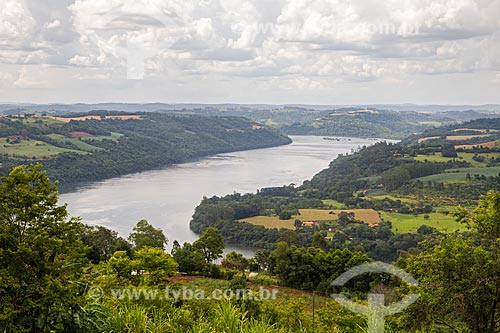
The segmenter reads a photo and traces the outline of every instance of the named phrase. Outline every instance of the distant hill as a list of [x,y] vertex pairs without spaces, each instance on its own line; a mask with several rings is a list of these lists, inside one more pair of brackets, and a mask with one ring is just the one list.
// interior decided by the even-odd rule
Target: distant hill
[[42,162],[52,179],[56,179],[65,184],[99,180],[125,174],[158,168],[171,164],[183,162],[196,158],[219,153],[269,147],[291,143],[289,138],[280,134],[274,129],[240,117],[211,117],[191,115],[168,115],[156,113],[143,113],[133,114],[102,111],[82,114],[76,114],[72,117],[44,117],[40,116],[0,117],[0,175],[6,175],[14,165]]
[[235,110],[240,109],[269,110],[287,108],[296,108],[306,110],[317,110],[321,111],[344,108],[370,108],[385,110],[398,111],[436,112],[459,111],[500,112],[500,104],[471,105],[428,105],[406,104],[370,104],[348,105],[319,105],[297,104],[241,104],[229,103],[211,104],[189,103],[111,103],[101,103],[87,104],[83,103],[69,104],[42,104],[20,103],[10,103],[0,104],[0,112],[11,109],[23,109],[29,112],[88,112],[94,110],[111,110],[133,112],[138,112],[142,111],[146,112],[180,110],[207,109],[231,109]]
[[216,116],[232,116],[245,117],[257,122],[264,123],[290,135],[352,136],[368,138],[372,137],[396,139],[401,139],[407,136],[440,126],[483,118],[500,118],[500,105],[483,105],[479,106],[459,105],[446,106],[438,105],[415,105],[411,104],[391,105],[338,106],[297,104],[289,105],[249,104],[182,104],[148,103],[144,104],[132,103],[100,103],[96,104],[52,104],[46,105],[24,104],[0,104],[0,114],[8,115],[25,114],[52,115],[67,115],[104,110],[120,112],[157,112],[167,114]]

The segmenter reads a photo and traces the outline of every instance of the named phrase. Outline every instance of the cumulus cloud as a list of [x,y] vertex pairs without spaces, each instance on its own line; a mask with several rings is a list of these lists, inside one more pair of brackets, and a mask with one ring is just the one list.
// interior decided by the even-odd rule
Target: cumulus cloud
[[14,82],[14,86],[20,88],[40,88],[47,84],[47,77],[48,71],[46,66],[34,70],[28,66],[23,66],[20,71],[18,79]]
[[[74,75],[78,79],[101,78],[124,79],[132,55],[144,60],[145,78],[159,80],[175,73],[185,86],[201,78],[221,77],[227,80],[243,78],[256,81],[265,78],[283,89],[316,89],[340,82],[354,83],[381,82],[402,82],[404,76],[418,75],[429,76],[463,73],[487,73],[495,78],[500,69],[500,0],[323,0],[75,0],[60,0],[48,3],[32,0],[0,0],[0,62],[24,66],[28,64],[67,66],[73,71],[100,70],[102,75]],[[17,85],[41,81],[24,79]]]
[[61,27],[61,21],[57,20],[54,20],[54,21],[46,23],[45,26],[45,27],[49,29],[53,29]]

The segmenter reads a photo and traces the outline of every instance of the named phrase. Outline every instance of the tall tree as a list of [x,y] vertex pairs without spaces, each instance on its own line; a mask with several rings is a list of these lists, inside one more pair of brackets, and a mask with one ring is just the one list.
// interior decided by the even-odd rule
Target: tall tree
[[178,271],[178,265],[170,255],[158,248],[145,246],[135,252],[134,266],[139,271],[144,271],[149,272],[149,276],[152,283],[158,283],[168,276],[172,276]]
[[179,265],[179,271],[185,273],[190,274],[197,273],[201,273],[207,270],[207,266],[204,255],[200,250],[196,248],[190,243],[186,242],[182,246],[175,240],[172,251],[172,255],[174,259]]
[[452,235],[443,238],[438,245],[422,253],[399,259],[398,263],[419,281],[418,293],[422,296],[419,301],[419,306],[412,307],[406,314],[408,326],[414,329],[423,324],[445,326],[459,332],[490,333],[497,332],[500,328],[500,192],[491,191],[480,200],[478,207],[471,212],[461,209],[457,215],[459,221],[468,224],[470,231],[467,237]]
[[224,240],[223,236],[219,233],[217,229],[212,227],[208,227],[198,240],[193,243],[193,246],[201,251],[203,254],[208,265],[209,264],[218,259],[222,257],[222,254],[225,247]]
[[139,221],[133,229],[133,233],[129,236],[129,240],[135,245],[135,249],[137,250],[147,246],[150,247],[161,248],[159,249],[165,250],[165,245],[166,247],[168,241],[166,237],[161,229],[154,228],[148,221],[143,219],[144,220]]
[[85,257],[86,249],[77,233],[81,230],[82,226],[75,218],[68,221],[66,206],[58,206],[58,195],[57,188],[41,170],[41,165],[15,167],[8,176],[0,179],[0,327],[6,332],[78,331],[78,325],[82,300],[80,278],[87,261]]

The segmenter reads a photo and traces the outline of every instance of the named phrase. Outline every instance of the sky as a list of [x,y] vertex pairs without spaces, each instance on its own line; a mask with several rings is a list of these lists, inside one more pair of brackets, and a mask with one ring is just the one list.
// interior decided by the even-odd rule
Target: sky
[[406,103],[427,104],[477,104],[500,103],[500,0],[197,0],[0,0],[0,102],[66,103],[129,102],[201,103],[338,104]]

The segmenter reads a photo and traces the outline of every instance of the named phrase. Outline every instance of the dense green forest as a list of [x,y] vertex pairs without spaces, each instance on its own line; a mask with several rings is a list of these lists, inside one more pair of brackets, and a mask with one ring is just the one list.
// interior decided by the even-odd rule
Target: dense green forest
[[451,114],[408,112],[398,112],[378,109],[348,108],[325,110],[320,110],[295,107],[288,107],[265,109],[257,109],[248,107],[226,108],[207,107],[203,108],[163,111],[172,114],[200,114],[216,116],[225,115],[234,115],[247,117],[256,121],[268,124],[289,135],[307,135],[338,136],[372,138],[400,139],[412,134],[421,132],[442,124],[456,123],[458,115]]
[[48,171],[49,175],[64,185],[84,181],[93,181],[156,168],[218,153],[268,147],[291,143],[290,139],[270,128],[241,117],[207,117],[191,115],[168,115],[153,113],[134,115],[116,112],[98,111],[89,113],[72,115],[72,118],[38,117],[32,116],[20,117],[0,117],[0,175],[6,175],[13,166],[40,161]]
[[401,139],[413,134],[432,129],[437,126],[456,123],[486,117],[484,116],[500,117],[499,113],[491,112],[468,111],[458,112],[454,111],[442,112],[420,112],[407,110],[403,111],[396,111],[379,106],[375,107],[354,107],[336,108],[324,106],[283,106],[261,105],[180,105],[176,106],[156,104],[141,105],[121,104],[103,104],[101,105],[73,105],[64,107],[55,105],[49,107],[37,106],[32,106],[26,109],[20,108],[13,108],[2,112],[0,107],[0,114],[13,115],[34,112],[38,114],[46,113],[58,115],[70,116],[86,110],[122,110],[130,112],[145,111],[173,115],[190,115],[224,117],[228,116],[243,117],[271,126],[283,133],[290,135],[344,136],[349,137]]

